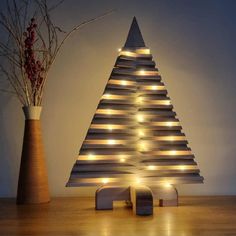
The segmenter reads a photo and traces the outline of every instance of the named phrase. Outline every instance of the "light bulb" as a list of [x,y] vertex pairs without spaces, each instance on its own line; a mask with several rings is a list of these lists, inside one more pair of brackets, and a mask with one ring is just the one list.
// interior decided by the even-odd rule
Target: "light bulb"
[[166,182],[165,184],[164,182],[164,187],[167,188],[171,188],[172,186],[170,183]]
[[179,167],[181,171],[183,171],[187,168],[185,166],[181,166]]
[[165,105],[171,105],[171,101],[169,100],[165,100]]
[[150,170],[155,170],[155,166],[153,165],[149,165],[148,168]]
[[138,133],[139,136],[142,137],[145,135],[143,131],[144,130],[139,130]]
[[137,118],[138,122],[143,122],[144,121],[144,117],[141,115],[137,115]]
[[95,158],[94,154],[90,153],[88,156],[89,161],[90,160],[94,160]]
[[113,114],[112,113],[112,110],[110,109],[106,109],[106,113],[109,115]]
[[141,179],[139,178],[137,178],[136,181],[137,184],[140,184],[141,183]]
[[142,97],[138,97],[137,100],[138,103],[142,103],[143,99]]
[[151,88],[153,90],[157,90],[158,88],[158,86],[156,85],[152,85]]
[[139,71],[140,75],[145,75],[145,70],[141,70]]
[[146,142],[145,144],[142,140],[140,143],[139,141],[139,149],[141,152],[144,151],[142,152],[147,151],[147,147]]
[[123,80],[121,81],[121,85],[126,86],[127,85],[127,81]]
[[104,99],[108,99],[112,96],[109,94],[104,94],[103,97]]
[[121,162],[125,162],[125,158],[121,158],[120,161]]
[[121,48],[118,48],[118,52],[121,52]]
[[108,125],[109,132],[110,131],[114,130],[113,129],[113,126],[112,125]]
[[170,150],[172,151],[169,151],[170,155],[176,155],[178,153],[174,150]]
[[102,181],[103,184],[107,184],[109,182],[108,178],[103,178]]
[[108,139],[110,140],[107,140],[107,142],[109,145],[113,145],[117,142],[116,141],[112,139]]
[[166,122],[166,126],[170,126],[169,127],[173,126],[173,123],[171,122]]

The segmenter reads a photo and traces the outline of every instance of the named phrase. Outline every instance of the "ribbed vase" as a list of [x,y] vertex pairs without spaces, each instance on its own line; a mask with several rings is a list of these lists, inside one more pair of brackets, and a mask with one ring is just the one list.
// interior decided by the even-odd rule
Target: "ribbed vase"
[[23,144],[21,160],[19,178],[18,182],[17,199],[17,204],[35,204],[46,203],[50,201],[47,172],[45,161],[44,151],[42,139],[40,118],[42,107],[40,106],[27,106],[23,108],[25,119],[25,124]]

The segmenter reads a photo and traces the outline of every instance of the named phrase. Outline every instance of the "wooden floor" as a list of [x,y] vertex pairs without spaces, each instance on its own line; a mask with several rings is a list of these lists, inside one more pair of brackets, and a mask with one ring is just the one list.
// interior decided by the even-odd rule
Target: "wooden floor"
[[164,208],[156,207],[153,216],[143,217],[134,215],[130,209],[120,205],[115,205],[114,211],[94,211],[94,198],[54,198],[50,204],[27,206],[16,206],[13,199],[0,199],[0,236],[17,235],[27,236],[31,235],[38,236],[81,236],[85,235],[90,236],[140,236],[199,236],[236,235],[236,197],[180,197],[180,207],[166,207]]

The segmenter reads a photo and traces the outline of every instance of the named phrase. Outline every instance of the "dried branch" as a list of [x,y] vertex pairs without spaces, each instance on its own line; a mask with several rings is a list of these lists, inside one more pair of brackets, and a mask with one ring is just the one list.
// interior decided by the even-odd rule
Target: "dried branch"
[[[4,58],[5,62],[0,64],[0,71],[3,75],[0,79],[8,81],[12,88],[11,94],[12,93],[16,94],[20,102],[24,105],[41,105],[42,103],[43,95],[48,73],[62,47],[71,35],[86,25],[103,18],[113,12],[113,10],[105,13],[99,16],[80,23],[67,33],[53,23],[51,16],[51,12],[64,2],[64,0],[59,0],[50,6],[49,7],[48,0],[23,0],[19,1],[15,0],[6,0],[6,7],[5,12],[0,12],[0,23],[3,39],[0,40],[0,58]],[[4,92],[9,91],[1,88],[0,91]],[[63,36],[61,40],[58,39],[61,33]],[[8,40],[3,40],[5,35]]]

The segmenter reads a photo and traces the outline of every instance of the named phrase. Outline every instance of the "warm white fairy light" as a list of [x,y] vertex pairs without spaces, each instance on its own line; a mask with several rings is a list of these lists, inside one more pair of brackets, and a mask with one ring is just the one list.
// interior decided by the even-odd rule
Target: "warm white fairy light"
[[186,170],[186,167],[182,165],[178,168],[182,171]]
[[143,122],[144,120],[144,119],[143,115],[137,115],[137,118],[138,122]]
[[177,151],[176,150],[173,150],[169,151],[169,154],[172,155],[176,155],[177,153]]
[[103,97],[104,99],[108,99],[112,96],[109,94],[104,94]]
[[164,103],[162,104],[167,105],[171,105],[171,101],[170,100],[166,100],[162,102]]
[[121,52],[121,48],[118,48],[118,52]]
[[163,184],[164,187],[168,189],[172,187],[172,185],[168,182],[167,182]]
[[123,86],[125,86],[129,83],[125,80],[121,80],[121,85]]
[[140,70],[139,73],[141,75],[145,75],[145,70]]
[[120,52],[121,54],[122,55],[130,57],[135,57],[138,55],[136,53],[128,51],[122,51]]
[[142,141],[140,141],[138,145],[139,147],[139,151],[144,152],[148,150],[147,143],[146,143]]
[[139,184],[141,183],[141,179],[140,178],[136,178],[136,183]]
[[122,163],[126,161],[127,155],[121,154],[119,154],[119,161]]
[[107,139],[107,143],[110,145],[112,145],[116,144],[116,141],[112,139],[109,139],[108,141]]
[[155,170],[155,166],[153,165],[149,165],[148,168],[148,170]]
[[112,110],[110,109],[106,109],[106,113],[107,115],[111,115],[112,114]]
[[145,134],[143,130],[138,130],[138,135],[141,137],[143,137]]
[[95,159],[95,155],[91,153],[89,153],[88,156],[88,160],[94,160]]
[[158,90],[158,86],[156,85],[152,85],[151,88],[153,90]]
[[113,126],[112,125],[108,125],[109,132],[110,131],[114,130],[113,129]]
[[109,179],[107,178],[103,178],[102,181],[103,184],[107,184],[109,181]]
[[138,103],[142,103],[143,99],[142,97],[138,97],[137,100]]
[[145,48],[143,49],[137,49],[136,52],[140,54],[150,54],[150,49]]
[[173,126],[173,122],[166,122],[166,126],[172,127]]

